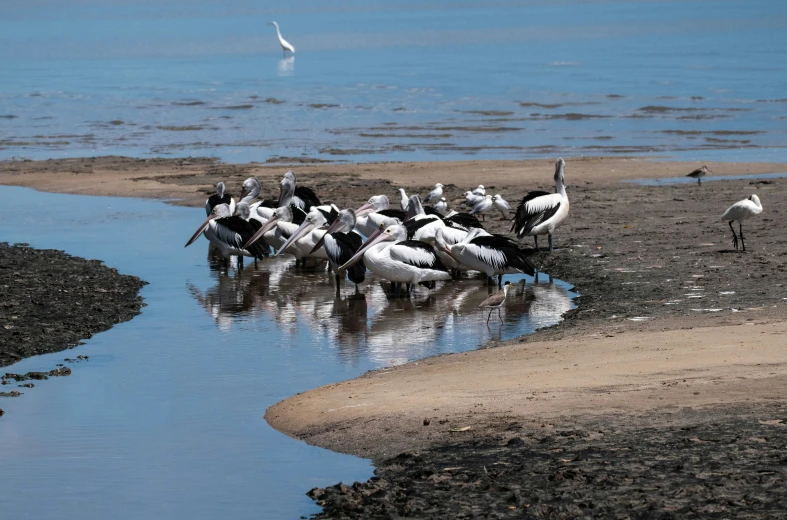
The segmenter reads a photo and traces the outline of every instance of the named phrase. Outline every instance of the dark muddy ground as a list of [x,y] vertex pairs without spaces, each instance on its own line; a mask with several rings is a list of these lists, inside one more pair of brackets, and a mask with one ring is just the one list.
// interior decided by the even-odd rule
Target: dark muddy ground
[[78,345],[81,341],[118,323],[130,320],[139,313],[143,303],[138,291],[147,283],[134,276],[121,275],[114,269],[104,266],[99,260],[88,260],[71,256],[56,250],[42,250],[0,242],[0,366],[8,365],[30,356],[64,350]]
[[657,427],[623,426],[620,418],[586,423],[575,429],[526,428],[515,422],[509,423],[507,434],[483,441],[466,441],[432,448],[420,454],[403,454],[380,463],[369,482],[311,490],[309,494],[325,510],[316,518],[539,518],[562,519],[587,518],[787,518],[787,406],[767,405],[753,409],[726,410],[719,414],[691,411],[675,412],[673,417],[640,418]]

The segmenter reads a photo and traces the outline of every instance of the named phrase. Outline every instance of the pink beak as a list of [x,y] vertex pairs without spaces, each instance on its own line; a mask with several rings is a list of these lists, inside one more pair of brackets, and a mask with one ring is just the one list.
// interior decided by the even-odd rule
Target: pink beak
[[197,240],[197,239],[208,227],[211,221],[218,217],[215,215],[211,215],[206,219],[189,240],[184,247],[187,247]]

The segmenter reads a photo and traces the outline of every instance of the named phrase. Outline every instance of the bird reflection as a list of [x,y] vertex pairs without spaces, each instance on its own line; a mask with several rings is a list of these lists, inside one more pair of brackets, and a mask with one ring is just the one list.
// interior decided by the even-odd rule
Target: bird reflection
[[515,286],[502,310],[504,325],[491,331],[484,324],[486,314],[477,307],[488,295],[487,287],[473,282],[451,283],[439,282],[433,291],[417,291],[412,299],[389,298],[387,285],[369,275],[362,294],[356,295],[353,283],[342,281],[341,296],[337,297],[333,277],[320,270],[312,271],[296,270],[294,260],[281,257],[271,258],[245,268],[223,271],[221,254],[209,257],[214,285],[203,291],[191,284],[186,287],[196,301],[209,313],[221,330],[230,329],[235,322],[271,318],[285,337],[292,337],[305,326],[313,335],[326,336],[342,361],[353,364],[367,359],[379,366],[397,364],[443,352],[450,352],[483,345],[489,340],[506,340],[558,322],[561,315],[573,307],[571,296],[562,285],[545,282],[533,284],[533,279],[519,276],[510,277]]
[[294,72],[294,66],[295,56],[289,56],[279,60],[278,65],[278,72],[279,76],[291,76]]

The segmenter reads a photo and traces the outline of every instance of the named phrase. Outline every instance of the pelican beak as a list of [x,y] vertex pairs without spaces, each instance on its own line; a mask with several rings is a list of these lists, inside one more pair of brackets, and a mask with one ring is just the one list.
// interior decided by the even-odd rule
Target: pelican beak
[[300,226],[290,237],[279,250],[273,255],[276,256],[285,251],[289,246],[303,236],[313,228],[313,224],[306,219]]
[[241,190],[240,196],[240,200],[242,200],[249,192],[244,185]]
[[356,210],[355,212],[356,214],[356,218],[360,217],[365,216],[375,211],[374,205],[371,203],[367,202]]
[[452,258],[456,261],[459,262],[453,254],[449,246],[446,244],[445,248],[444,246],[444,251]]
[[336,231],[341,227],[341,223],[337,218],[327,229],[321,237],[314,247],[309,253],[310,255],[317,251],[322,246],[327,235]]
[[279,218],[274,216],[265,223],[247,242],[244,246],[245,250],[258,240],[266,233],[274,227]]
[[211,221],[218,217],[215,215],[211,215],[204,221],[193,235],[185,245],[184,247],[187,247],[197,240],[197,239],[208,227]]
[[342,272],[358,261],[369,248],[381,242],[391,239],[389,235],[383,234],[383,225],[370,235],[370,236],[359,249],[353,257],[337,269]]

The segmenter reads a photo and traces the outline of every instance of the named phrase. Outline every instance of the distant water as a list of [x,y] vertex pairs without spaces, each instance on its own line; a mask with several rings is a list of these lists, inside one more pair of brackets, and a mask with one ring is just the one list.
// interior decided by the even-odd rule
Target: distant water
[[[263,418],[266,408],[280,400],[315,387],[356,377],[368,369],[383,368],[432,355],[474,349],[490,341],[512,338],[552,324],[574,304],[567,284],[542,276],[538,284],[516,285],[502,311],[504,324],[477,308],[488,292],[482,280],[442,284],[433,291],[420,290],[414,300],[388,300],[374,278],[361,288],[367,297],[356,299],[350,286],[336,299],[332,278],[323,272],[297,272],[286,256],[248,264],[243,271],[219,269],[203,238],[185,250],[183,244],[204,217],[203,209],[173,207],[158,201],[38,193],[32,189],[0,187],[0,240],[61,249],[75,255],[104,260],[109,266],[151,282],[141,291],[147,305],[140,316],[94,336],[78,349],[30,358],[0,370],[20,373],[52,369],[65,359],[88,354],[89,361],[72,365],[72,376],[35,382],[35,388],[1,387],[4,391],[19,389],[24,396],[0,399],[6,414],[0,420],[0,518],[105,520],[110,519],[293,519],[319,510],[305,494],[309,488],[367,479],[373,474],[369,461],[305,445],[272,429]],[[523,276],[506,276],[515,283]]]
[[[350,161],[541,157],[606,154],[663,155],[696,160],[785,160],[787,109],[787,3],[768,0],[717,1],[617,0],[397,2],[359,0],[282,2],[251,0],[4,0],[0,5],[0,158],[41,158],[115,154],[138,156],[215,156],[227,161],[265,161],[277,156]],[[297,51],[295,57],[283,59],[273,26],[265,25],[275,19]]]

